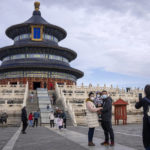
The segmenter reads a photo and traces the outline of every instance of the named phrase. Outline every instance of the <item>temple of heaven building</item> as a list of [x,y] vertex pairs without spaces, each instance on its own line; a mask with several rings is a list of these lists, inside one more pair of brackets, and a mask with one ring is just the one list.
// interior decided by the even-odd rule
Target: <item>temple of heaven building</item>
[[77,57],[77,53],[67,48],[61,47],[58,44],[58,42],[64,39],[67,34],[65,30],[55,25],[49,23],[41,17],[41,13],[39,10],[40,2],[34,2],[35,8],[33,12],[33,16],[29,19],[23,23],[11,26],[6,31],[6,35],[13,40],[14,40],[14,44],[10,46],[4,47],[0,49],[0,59],[2,63],[0,67],[0,84],[7,84],[9,81],[11,84],[15,84],[18,82],[24,84],[28,81],[30,90],[33,90],[37,88],[43,88],[54,89],[55,81],[59,84],[64,84],[65,81],[69,85],[76,83],[77,79],[81,78],[83,76],[83,72],[80,71],[71,67],[69,63]]

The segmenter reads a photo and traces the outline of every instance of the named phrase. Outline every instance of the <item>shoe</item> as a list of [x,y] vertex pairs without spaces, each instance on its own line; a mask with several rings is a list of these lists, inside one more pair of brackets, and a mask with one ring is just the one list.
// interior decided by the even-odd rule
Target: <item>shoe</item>
[[90,142],[89,141],[88,146],[94,146],[96,145],[92,142]]
[[22,134],[26,134],[26,132],[24,131],[22,131]]
[[109,144],[110,143],[105,141],[100,144],[103,146],[108,146]]
[[110,146],[114,146],[115,145],[113,141],[112,143],[111,141]]

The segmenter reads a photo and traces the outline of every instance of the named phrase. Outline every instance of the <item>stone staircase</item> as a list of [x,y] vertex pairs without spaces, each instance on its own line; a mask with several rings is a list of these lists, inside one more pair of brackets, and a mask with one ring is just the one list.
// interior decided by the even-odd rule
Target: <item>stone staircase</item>
[[27,102],[27,111],[28,115],[30,112],[34,112],[38,110],[39,110],[39,106],[38,101],[37,94],[36,90],[32,91],[29,91],[29,96]]
[[[53,95],[54,93],[55,95],[55,91],[54,90],[48,91],[46,90],[48,89],[41,88],[36,89],[38,90],[31,91],[29,92],[29,96],[27,102],[27,113],[33,112],[33,113],[38,110],[40,110],[40,118],[39,122],[42,124],[49,124],[49,113],[51,110],[55,110],[56,108],[57,107],[62,110],[64,110],[62,103],[60,101],[56,101],[56,105],[51,105],[50,99]],[[69,111],[65,111],[66,116],[67,120],[67,126],[73,126],[73,124],[70,116],[68,112]],[[47,110],[47,104],[49,104],[50,108],[51,109]]]
[[[39,106],[40,111],[41,115],[40,113],[41,119],[41,124],[49,124],[50,120],[49,122],[49,112],[52,110],[50,101],[50,97],[49,97],[47,89],[43,88],[38,88],[37,91],[37,95]],[[50,109],[48,111],[47,106],[49,104]]]
[[[62,102],[56,100],[56,105],[52,105],[52,109],[55,110],[56,108],[57,107],[62,110],[64,111],[64,108]],[[67,126],[73,126],[72,120],[68,112],[69,111],[65,111],[67,122]],[[54,93],[55,95],[55,91],[49,91],[49,94],[51,98]],[[57,98],[56,97],[56,99],[57,99]]]

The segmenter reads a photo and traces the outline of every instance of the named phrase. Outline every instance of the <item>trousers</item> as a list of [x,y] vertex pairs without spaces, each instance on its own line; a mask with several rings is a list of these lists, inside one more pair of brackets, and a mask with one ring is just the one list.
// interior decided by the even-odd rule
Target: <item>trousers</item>
[[89,128],[88,135],[88,142],[93,142],[93,137],[95,128]]
[[111,142],[114,142],[114,134],[111,121],[103,121],[102,120],[101,125],[104,131],[105,138],[105,142],[109,142],[109,135],[110,137]]

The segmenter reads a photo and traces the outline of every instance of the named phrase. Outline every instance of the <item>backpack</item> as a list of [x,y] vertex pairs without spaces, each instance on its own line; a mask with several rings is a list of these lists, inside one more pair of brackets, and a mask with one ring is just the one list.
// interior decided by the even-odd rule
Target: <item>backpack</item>
[[147,113],[148,119],[149,125],[150,123],[150,99],[149,99],[145,97],[145,100],[149,103]]

